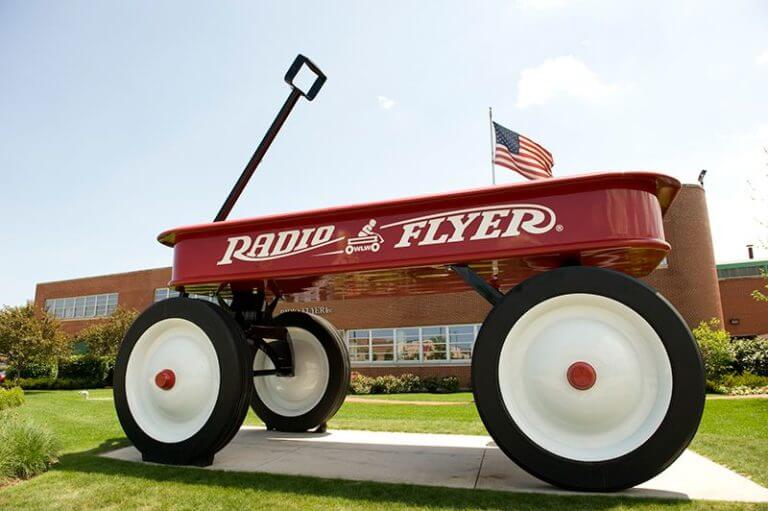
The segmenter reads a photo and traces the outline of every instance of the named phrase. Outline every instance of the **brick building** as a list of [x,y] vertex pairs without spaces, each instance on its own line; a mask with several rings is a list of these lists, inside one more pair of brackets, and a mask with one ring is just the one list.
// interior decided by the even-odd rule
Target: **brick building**
[[752,293],[757,290],[766,292],[765,286],[767,282],[763,276],[768,269],[768,260],[758,261],[751,260],[744,262],[717,265],[719,284],[725,328],[734,336],[741,337],[750,337],[768,333],[768,304],[756,300],[752,297]]
[[[354,369],[371,375],[413,373],[423,376],[452,374],[459,376],[464,384],[469,382],[471,350],[478,329],[491,307],[473,291],[456,293],[399,297],[383,297],[304,303],[282,303],[280,309],[303,309],[324,316],[343,332],[347,341]],[[664,220],[665,235],[673,248],[665,263],[646,279],[675,305],[691,327],[711,318],[723,319],[725,310],[726,325],[739,335],[768,333],[768,318],[759,311],[760,304],[747,296],[760,285],[753,274],[743,278],[728,278],[718,281],[704,191],[699,185],[685,185]],[[142,310],[154,302],[174,295],[167,285],[170,279],[170,267],[117,274],[37,284],[35,304],[46,308],[61,318],[65,329],[70,335],[108,315],[115,307]],[[727,299],[721,302],[721,291]]]

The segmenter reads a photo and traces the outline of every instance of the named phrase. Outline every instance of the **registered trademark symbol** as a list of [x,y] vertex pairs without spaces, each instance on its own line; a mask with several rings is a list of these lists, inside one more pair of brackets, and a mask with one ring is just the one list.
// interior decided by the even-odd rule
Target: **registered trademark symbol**
[[557,224],[555,227],[556,231],[558,232],[562,232],[564,228],[561,224]]

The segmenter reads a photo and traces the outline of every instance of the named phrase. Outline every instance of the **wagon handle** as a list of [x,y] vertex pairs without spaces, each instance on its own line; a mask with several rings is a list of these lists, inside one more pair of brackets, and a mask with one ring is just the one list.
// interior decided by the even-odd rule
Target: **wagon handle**
[[[326,76],[313,62],[303,55],[299,54],[295,59],[285,75],[285,80],[291,88],[291,92],[236,183],[213,221],[218,222],[226,220],[239,197],[269,148],[274,139],[300,97],[304,97],[309,101],[313,100],[326,81]],[[303,91],[294,84],[293,80],[305,64],[316,76],[315,80],[307,91]]]

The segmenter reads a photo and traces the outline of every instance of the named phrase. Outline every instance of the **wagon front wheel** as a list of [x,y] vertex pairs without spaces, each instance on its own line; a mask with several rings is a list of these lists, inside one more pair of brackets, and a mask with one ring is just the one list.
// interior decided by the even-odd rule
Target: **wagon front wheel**
[[[269,429],[290,432],[302,432],[324,425],[338,410],[343,403],[349,383],[350,367],[346,346],[341,336],[329,322],[322,318],[302,312],[286,312],[272,319],[274,325],[286,327],[291,339],[294,376],[282,376],[274,375],[254,377],[251,404],[254,411]],[[253,361],[254,372],[274,369],[274,365],[263,350],[258,350]]]
[[250,393],[250,351],[242,330],[220,307],[204,301],[185,298],[174,298],[156,303],[139,316],[128,331],[119,350],[115,370],[114,396],[117,415],[126,434],[147,461],[178,465],[211,465],[214,455],[228,443],[239,429],[247,412]]
[[594,268],[573,267],[554,270],[525,281],[508,293],[491,311],[478,336],[473,357],[473,387],[480,416],[499,447],[517,464],[541,479],[563,488],[587,491],[612,491],[634,486],[660,473],[685,450],[697,430],[704,404],[703,367],[698,349],[689,329],[671,305],[647,285],[623,274]]

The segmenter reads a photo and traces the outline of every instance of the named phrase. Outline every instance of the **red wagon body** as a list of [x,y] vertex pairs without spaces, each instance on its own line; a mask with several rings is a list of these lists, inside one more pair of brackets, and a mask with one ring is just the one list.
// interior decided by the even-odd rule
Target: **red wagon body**
[[681,186],[677,180],[660,174],[640,172],[615,172],[562,178],[442,194],[177,228],[163,232],[158,240],[174,248],[172,286],[190,289],[229,283],[235,287],[261,288],[265,281],[273,281],[282,294],[298,299],[340,299],[366,296],[434,293],[466,289],[466,284],[445,266],[452,264],[467,264],[497,287],[508,288],[535,273],[571,264],[610,268],[637,277],[650,273],[671,249],[664,239],[662,216]]
[[[205,465],[235,436],[250,407],[269,429],[290,432],[321,431],[342,405],[350,382],[350,359],[345,339],[327,319],[296,311],[274,314],[279,300],[322,300],[437,293],[474,289],[493,306],[472,343],[472,390],[479,415],[498,447],[519,465],[541,479],[564,488],[580,490],[615,490],[642,483],[662,471],[680,455],[694,436],[704,405],[704,369],[694,338],[675,308],[648,285],[635,279],[655,269],[671,248],[664,238],[662,218],[681,186],[677,180],[657,173],[617,172],[559,178],[404,199],[231,221],[225,220],[294,105],[302,95],[312,101],[326,78],[314,64],[300,54],[285,75],[292,91],[212,223],[163,231],[158,240],[174,249],[172,285],[181,296],[157,302],[138,317],[123,340],[114,370],[115,405],[122,427],[146,460],[168,464]],[[292,80],[304,65],[318,77],[307,92],[295,87]],[[446,346],[454,340],[418,328],[417,342]],[[196,299],[197,292],[214,295],[217,303]]]

